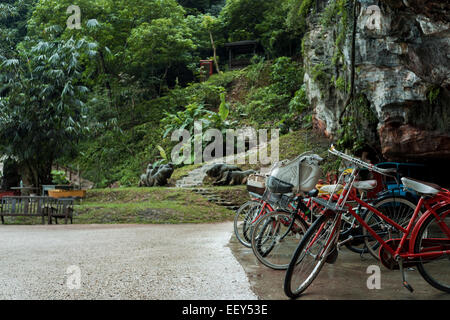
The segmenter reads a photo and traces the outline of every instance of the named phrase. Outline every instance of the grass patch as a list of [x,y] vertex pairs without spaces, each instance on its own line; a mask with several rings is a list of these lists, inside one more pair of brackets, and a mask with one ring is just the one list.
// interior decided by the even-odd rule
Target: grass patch
[[234,216],[233,212],[222,207],[213,204],[209,202],[203,197],[185,189],[177,188],[171,188],[158,187],[154,188],[135,188],[101,189],[92,190],[88,191],[86,200],[76,206],[76,214],[73,222],[86,224],[97,223],[148,223],[157,224],[196,223],[219,222],[232,220]]
[[240,185],[242,186],[222,186],[214,187],[214,191],[218,194],[219,194],[221,198],[227,201],[234,203],[242,204],[249,200],[250,200],[250,198],[249,194],[245,185]]
[[[188,190],[179,188],[169,188],[158,187],[154,188],[134,188],[100,189],[88,190],[86,199],[76,204],[73,220],[73,224],[170,224],[193,223],[206,223],[230,221],[234,218],[234,212],[225,208],[209,202],[203,197]],[[5,217],[6,224],[41,224],[41,218],[29,217]],[[59,219],[59,223],[63,223],[63,219]]]

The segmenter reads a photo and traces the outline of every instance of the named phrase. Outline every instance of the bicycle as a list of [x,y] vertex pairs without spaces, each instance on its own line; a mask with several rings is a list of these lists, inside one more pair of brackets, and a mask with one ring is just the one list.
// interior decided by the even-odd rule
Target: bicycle
[[[269,267],[276,270],[287,269],[293,253],[299,242],[309,227],[319,215],[321,206],[311,200],[311,197],[319,196],[328,201],[334,185],[324,185],[308,193],[306,199],[299,196],[295,199],[297,204],[292,210],[280,209],[273,211],[261,216],[252,226],[251,245],[253,252],[260,262]],[[361,255],[365,253],[374,251],[380,245],[376,243],[368,243],[367,236],[362,231],[355,218],[348,214],[344,214],[340,232],[341,236],[347,240],[341,242],[350,250]],[[376,208],[385,212],[387,208],[390,214],[396,216],[412,215],[416,206],[403,197],[385,196],[383,198],[372,200],[371,204]],[[355,184],[361,194],[360,199],[364,198],[365,194],[376,186],[373,180],[356,182]],[[365,218],[366,214],[359,205],[356,209]],[[352,202],[357,195],[355,191],[348,199]],[[327,262],[333,263],[338,256],[328,258]],[[346,170],[344,174],[352,171]],[[362,244],[364,248],[358,248]]]
[[[291,161],[287,160],[276,163],[271,169],[271,174],[277,172],[283,174],[288,174],[288,180],[294,184],[287,183],[282,190],[270,190],[266,186],[266,176],[254,175],[249,176],[247,184],[247,188],[253,199],[242,205],[237,211],[234,220],[234,231],[237,238],[244,246],[251,247],[251,236],[254,224],[259,218],[276,209],[282,209],[295,210],[294,205],[291,200],[291,195],[295,186],[298,187],[301,165],[310,176],[306,178],[303,187],[312,189],[317,181],[319,169],[317,163],[322,160],[319,156],[315,155],[308,151],[301,154]],[[292,179],[298,181],[290,181]]]
[[[449,270],[450,242],[450,191],[433,184],[404,177],[401,179],[404,186],[415,191],[421,197],[407,226],[403,227],[364,201],[355,199],[360,205],[370,211],[404,236],[400,238],[385,240],[372,228],[350,207],[345,204],[357,176],[359,168],[365,168],[376,171],[384,175],[391,174],[391,170],[377,168],[372,165],[337,151],[332,145],[329,152],[353,163],[355,167],[349,181],[345,186],[337,201],[324,201],[319,198],[312,199],[325,207],[321,216],[309,228],[293,254],[285,275],[284,288],[286,295],[292,298],[297,298],[308,288],[320,272],[333,247],[340,247],[339,238],[340,226],[343,212],[347,210],[370,235],[380,243],[379,258],[385,266],[391,269],[399,269],[401,273],[403,286],[412,292],[413,288],[406,280],[405,267],[416,266],[422,277],[432,286],[442,291],[450,293],[450,274]],[[427,210],[419,217],[422,206]]]
[[[241,244],[249,248],[251,247],[251,236],[253,228],[253,224],[262,216],[266,215],[266,214],[275,210],[279,205],[280,199],[273,196],[269,191],[265,191],[262,197],[255,197],[251,200],[243,204],[236,212],[234,219],[234,230],[236,237]],[[288,206],[292,206],[292,205],[288,203]]]

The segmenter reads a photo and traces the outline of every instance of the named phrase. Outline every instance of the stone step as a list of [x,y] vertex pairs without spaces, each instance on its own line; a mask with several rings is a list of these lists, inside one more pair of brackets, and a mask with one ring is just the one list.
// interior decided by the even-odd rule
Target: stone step
[[218,204],[222,206],[235,206],[236,204],[231,202],[225,201],[217,201],[217,205]]
[[205,194],[216,193],[215,191],[209,190],[202,190],[196,189],[192,191],[195,191],[193,192]]

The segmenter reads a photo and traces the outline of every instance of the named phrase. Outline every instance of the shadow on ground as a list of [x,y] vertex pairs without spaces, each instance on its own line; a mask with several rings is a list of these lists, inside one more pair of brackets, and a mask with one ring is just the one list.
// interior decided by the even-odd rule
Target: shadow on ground
[[[377,261],[369,255],[360,256],[345,248],[340,251],[339,256],[335,264],[326,264],[314,282],[299,299],[320,300],[332,300],[336,299],[351,300],[371,299],[403,300],[407,299],[414,300],[450,300],[450,295],[437,290],[430,286],[420,275],[417,270],[408,270],[407,279],[414,289],[412,294],[402,286],[401,275],[398,270],[388,270]],[[252,250],[241,245],[234,235],[230,239],[229,247],[246,272],[253,290],[260,299],[267,300],[284,300],[288,299],[283,290],[285,270],[273,270],[262,265],[253,254]],[[367,281],[371,273],[366,273],[369,265],[376,265],[380,267],[381,275],[381,289],[367,289]]]

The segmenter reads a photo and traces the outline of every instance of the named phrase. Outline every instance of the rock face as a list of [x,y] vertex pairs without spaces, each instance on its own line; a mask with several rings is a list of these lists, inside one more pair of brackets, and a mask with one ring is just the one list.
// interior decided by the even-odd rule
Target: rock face
[[[400,161],[450,158],[450,2],[437,0],[359,0],[358,5],[358,16],[356,32],[355,68],[355,92],[364,94],[378,121],[376,131],[372,137],[374,143],[386,159]],[[339,35],[336,25],[324,26],[317,17],[310,20],[310,28],[304,39],[305,79],[309,99],[314,108],[314,123],[316,128],[329,136],[335,136],[339,127],[339,118],[348,93],[351,59],[351,36],[347,36],[347,40],[341,48],[342,52],[340,57],[336,54],[339,49],[334,45]],[[319,0],[319,11],[323,11],[327,1]],[[341,88],[335,84],[337,78],[341,78]]]

